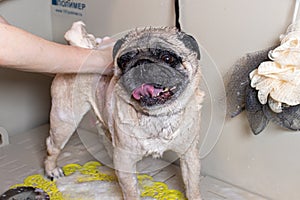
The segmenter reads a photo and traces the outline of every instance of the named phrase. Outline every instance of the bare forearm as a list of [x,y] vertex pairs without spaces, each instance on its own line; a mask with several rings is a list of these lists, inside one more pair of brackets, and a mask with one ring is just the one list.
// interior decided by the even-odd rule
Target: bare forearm
[[74,73],[79,72],[83,73],[85,72],[102,73],[106,74],[111,73],[112,57],[112,44],[101,50],[92,50],[60,44],[48,41],[22,30],[7,24],[0,24],[0,65],[26,71],[54,73]]

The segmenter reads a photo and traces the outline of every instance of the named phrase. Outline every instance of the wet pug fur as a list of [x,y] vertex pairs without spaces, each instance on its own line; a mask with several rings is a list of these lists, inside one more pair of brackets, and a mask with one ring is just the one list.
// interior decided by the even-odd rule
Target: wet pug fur
[[132,31],[116,42],[113,52],[115,70],[113,77],[102,76],[95,74],[84,74],[56,75],[52,85],[52,106],[50,120],[50,135],[47,139],[48,156],[45,161],[45,169],[48,176],[55,178],[63,176],[62,170],[56,165],[57,157],[77,127],[82,118],[89,110],[93,110],[113,145],[112,155],[115,169],[125,199],[129,200],[140,199],[136,174],[136,163],[146,156],[161,157],[165,151],[171,150],[179,154],[183,180],[185,185],[187,199],[201,199],[199,186],[200,180],[200,167],[199,144],[201,104],[204,95],[200,88],[200,81],[201,73],[199,64],[200,54],[198,45],[193,37],[173,28],[147,28]]

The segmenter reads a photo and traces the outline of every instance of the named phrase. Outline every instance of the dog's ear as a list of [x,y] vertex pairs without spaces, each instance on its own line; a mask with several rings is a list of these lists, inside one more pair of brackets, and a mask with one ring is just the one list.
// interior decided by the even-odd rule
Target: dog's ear
[[122,38],[118,40],[115,44],[113,48],[113,60],[114,60],[117,53],[118,52],[125,41],[125,40],[126,39]]
[[180,39],[188,49],[192,50],[193,52],[197,53],[197,59],[200,60],[200,51],[197,41],[192,36],[187,34],[183,32],[180,32],[180,36],[179,34]]

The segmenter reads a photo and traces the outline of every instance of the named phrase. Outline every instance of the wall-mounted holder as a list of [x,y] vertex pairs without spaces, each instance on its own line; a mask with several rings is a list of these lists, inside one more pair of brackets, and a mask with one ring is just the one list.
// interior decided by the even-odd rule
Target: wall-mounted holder
[[4,128],[0,127],[0,147],[2,147],[9,144],[9,140],[8,133]]

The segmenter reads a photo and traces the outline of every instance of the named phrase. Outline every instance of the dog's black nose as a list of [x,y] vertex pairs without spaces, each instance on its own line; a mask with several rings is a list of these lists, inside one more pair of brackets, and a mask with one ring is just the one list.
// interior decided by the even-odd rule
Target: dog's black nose
[[147,64],[152,63],[154,62],[148,59],[139,59],[141,60],[137,60],[137,62],[133,64],[132,68],[133,67],[137,67],[136,66]]

